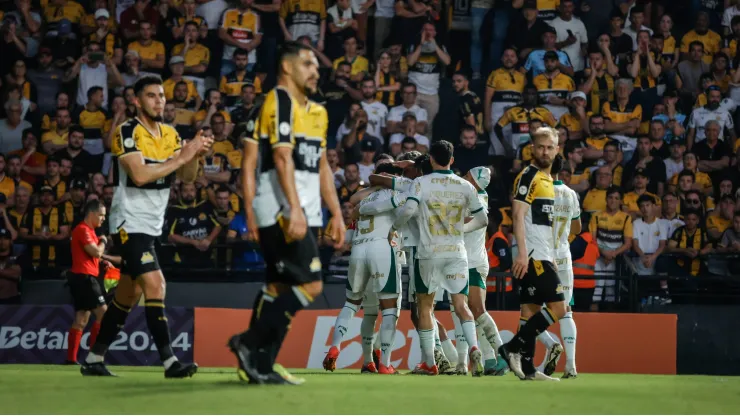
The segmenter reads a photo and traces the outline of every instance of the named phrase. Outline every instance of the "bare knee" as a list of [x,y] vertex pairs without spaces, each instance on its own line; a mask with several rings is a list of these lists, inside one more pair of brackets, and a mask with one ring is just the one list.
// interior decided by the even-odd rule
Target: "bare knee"
[[452,295],[452,302],[454,306],[456,315],[462,321],[472,320],[472,315],[470,310],[467,304],[467,296],[459,294],[457,295]]
[[143,292],[145,299],[165,299],[166,293],[166,282],[160,270],[146,273],[138,277],[137,281]]
[[521,306],[521,316],[526,319],[530,318],[541,310],[541,306],[540,305],[530,304],[524,304],[522,305]]
[[550,303],[547,306],[551,313],[557,317],[557,319],[561,319],[565,316],[566,312],[567,312],[565,303],[561,301],[562,302],[558,302]]
[[85,328],[89,321],[90,313],[89,311],[77,311],[75,315],[75,319],[73,324],[73,328],[80,330],[82,330]]
[[97,308],[93,311],[96,320],[99,324],[102,320],[104,315],[107,310],[107,305],[101,305],[101,306]]

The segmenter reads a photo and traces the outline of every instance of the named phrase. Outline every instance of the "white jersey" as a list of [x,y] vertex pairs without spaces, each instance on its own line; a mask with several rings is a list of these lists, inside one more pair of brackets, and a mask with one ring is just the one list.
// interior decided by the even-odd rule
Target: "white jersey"
[[[488,258],[485,247],[486,239],[486,226],[477,230],[464,234],[464,240],[468,261],[468,268],[471,269],[484,265],[488,265]],[[488,214],[488,194],[484,191],[478,191],[478,198],[486,214]],[[466,216],[470,216],[471,214],[469,209]]]
[[[403,247],[413,247],[417,246],[419,239],[419,226],[415,220],[409,220],[400,230],[402,237],[402,243]],[[399,192],[403,195],[402,199],[404,200],[411,192],[414,181],[411,179],[403,177],[394,177],[393,180],[392,189]]]
[[406,202],[415,201],[419,204],[419,211],[416,217],[416,221],[419,227],[420,239],[417,249],[417,259],[440,259],[467,258],[464,240],[464,219],[467,212],[474,214],[484,209],[472,184],[456,175],[450,170],[444,170],[416,178]]
[[554,181],[555,198],[554,207],[553,226],[555,250],[555,255],[556,259],[566,259],[571,257],[569,241],[570,227],[571,221],[579,218],[581,213],[580,209],[578,196],[576,192],[567,186],[561,181]]
[[381,101],[374,101],[371,103],[367,103],[363,101],[361,104],[362,108],[366,111],[368,118],[367,133],[379,139],[384,143],[385,141],[382,130],[386,125],[386,120],[388,113],[387,107]]
[[[356,231],[354,234],[352,242],[353,246],[376,240],[386,240],[395,219],[395,215],[392,209],[375,215],[360,215],[356,225]],[[382,189],[372,193],[360,202],[360,207],[367,204],[378,201],[391,199],[397,197],[397,192],[386,189]],[[387,256],[387,253],[382,254]]]

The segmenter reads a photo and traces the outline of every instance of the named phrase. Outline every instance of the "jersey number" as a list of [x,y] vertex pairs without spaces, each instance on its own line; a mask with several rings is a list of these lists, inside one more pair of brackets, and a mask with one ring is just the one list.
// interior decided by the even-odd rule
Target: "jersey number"
[[461,231],[454,227],[462,220],[463,206],[456,203],[447,204],[440,202],[429,202],[427,206],[430,212],[430,215],[428,223],[430,234],[436,236],[446,236],[450,235],[457,236],[461,235]]
[[[374,216],[369,216],[361,215],[359,219],[358,228],[360,234],[366,234],[370,233],[374,231]],[[364,221],[367,221],[368,225],[367,227],[360,227],[360,223],[366,222]]]
[[568,218],[562,217],[556,217],[554,223],[555,221],[556,234],[554,244],[556,249],[558,249],[562,237],[568,224]]

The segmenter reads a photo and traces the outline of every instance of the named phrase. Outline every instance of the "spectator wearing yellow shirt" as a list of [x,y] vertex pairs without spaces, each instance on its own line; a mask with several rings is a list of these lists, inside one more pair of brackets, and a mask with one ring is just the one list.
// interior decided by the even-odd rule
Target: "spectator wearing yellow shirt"
[[569,106],[569,111],[561,116],[558,123],[569,131],[569,140],[579,140],[583,138],[585,134],[583,127],[587,121],[586,115],[587,103],[587,98],[585,93],[581,91],[574,91],[569,94],[569,101],[565,104]]
[[[647,187],[650,181],[648,173],[645,169],[640,168],[636,170],[633,180],[634,190],[624,195],[622,207],[622,210],[628,213],[635,219],[642,216],[641,215],[640,209],[638,201],[641,196],[647,195],[653,198],[656,202],[658,210],[662,209],[662,201],[654,194],[647,191]],[[654,214],[659,214],[660,210]]]
[[[691,152],[685,152],[683,156],[683,164],[684,170],[688,170],[694,177],[694,185],[693,187],[701,192],[705,195],[711,195],[713,191],[712,181],[709,175],[703,172],[698,171],[698,160],[695,154]],[[672,177],[670,183],[672,191],[676,191],[676,187],[680,184],[680,177],[684,175],[682,171]]]
[[56,23],[64,19],[68,20],[73,24],[75,28],[79,26],[86,14],[85,9],[77,2],[70,0],[50,0],[49,4],[44,10],[44,18],[49,28],[46,34],[48,36],[56,36]]
[[226,107],[232,109],[236,106],[242,93],[244,86],[249,85],[253,86],[255,94],[262,94],[262,85],[261,80],[255,73],[248,70],[249,66],[249,53],[243,49],[235,49],[233,56],[233,61],[235,66],[235,70],[227,74],[222,76],[220,81],[219,90],[224,96]]
[[195,0],[183,0],[182,5],[181,15],[175,19],[174,23],[171,30],[173,39],[178,40],[182,39],[184,35],[185,23],[192,21],[198,25],[201,38],[206,38],[208,29],[206,20],[203,17],[196,14],[197,5]]
[[343,56],[334,60],[333,63],[333,68],[336,69],[341,62],[348,62],[351,66],[350,79],[355,82],[359,82],[367,75],[369,66],[368,60],[365,57],[358,55],[357,48],[357,37],[353,34],[348,34],[345,38],[343,43],[345,52]]
[[200,96],[205,93],[205,84],[204,77],[210,61],[210,50],[205,46],[199,43],[199,32],[198,25],[194,22],[186,22],[184,32],[184,42],[175,46],[172,51],[172,56],[182,56],[184,59],[184,69],[185,77],[194,83]]
[[589,188],[590,182],[590,171],[582,167],[583,163],[583,150],[576,141],[570,141],[565,144],[563,152],[566,161],[565,166],[571,173],[570,187],[577,192],[584,192]]
[[607,196],[607,190],[610,186],[612,179],[612,173],[607,166],[603,166],[595,171],[595,186],[589,190],[583,200],[583,210],[586,212],[594,213],[606,210]]
[[128,49],[136,51],[141,59],[141,70],[159,74],[164,67],[165,63],[165,48],[163,43],[152,39],[153,32],[153,28],[151,23],[147,21],[141,21],[139,24],[139,39],[129,44]]
[[642,119],[642,108],[640,104],[631,103],[630,97],[634,89],[632,81],[628,79],[620,79],[616,82],[615,93],[616,98],[615,101],[603,103],[602,114],[605,119],[605,132],[609,134],[632,136],[636,134]]
[[[224,45],[221,68],[221,75],[225,75],[235,70],[235,65],[232,60],[235,50],[240,49],[248,52],[250,65],[248,67],[248,71],[253,71],[258,58],[256,51],[262,41],[261,24],[260,15],[255,12],[252,7],[254,0],[238,0],[239,8],[230,8],[223,12],[219,26],[219,38],[223,41]],[[297,13],[305,13],[307,16],[313,14],[298,3],[293,10]],[[291,39],[295,40],[300,36],[297,36]]]
[[681,41],[681,53],[682,59],[687,59],[691,42],[697,41],[702,43],[704,47],[704,55],[702,59],[706,64],[711,64],[713,59],[714,54],[720,51],[721,38],[719,34],[709,29],[710,18],[706,12],[700,11],[697,16],[695,28],[684,35]]
[[206,94],[206,98],[200,110],[195,113],[193,117],[194,128],[199,129],[205,126],[210,126],[212,116],[217,113],[223,115],[227,125],[231,123],[231,118],[229,112],[225,110],[222,100],[221,93],[215,89],[209,89]]
[[175,99],[175,92],[179,84],[186,84],[186,93],[185,98],[176,100],[177,101],[183,101],[183,106],[188,107],[199,108],[202,102],[201,96],[198,92],[194,83],[190,80],[184,77],[185,63],[185,59],[179,55],[171,56],[169,63],[171,74],[170,78],[163,82],[163,87],[166,100],[171,101]]
[[[120,38],[115,33],[116,27],[114,19],[110,19],[110,14],[105,8],[101,8],[96,11],[94,15],[89,15],[91,21],[92,27],[87,33],[89,33],[88,40],[90,42],[98,43],[103,51],[109,56],[116,65],[120,65],[123,58],[123,51]],[[106,0],[98,0],[103,2]],[[87,32],[83,29],[83,33]]]
[[718,212],[716,212],[706,217],[706,230],[711,241],[718,241],[726,229],[730,227],[732,224],[734,214],[735,200],[732,195],[725,195],[721,198]]
[[605,117],[599,114],[594,114],[590,116],[588,121],[590,136],[586,138],[583,142],[585,146],[583,149],[583,158],[592,165],[604,156],[604,151],[606,144],[613,141],[613,140],[606,135],[605,130],[606,122]]
[[11,199],[15,193],[16,188],[16,184],[13,179],[6,175],[5,171],[6,165],[6,157],[0,152],[0,194],[4,195],[6,199]]
[[64,149],[68,146],[68,130],[71,123],[71,112],[66,108],[58,108],[55,117],[56,123],[56,127],[43,134],[41,138],[41,142],[42,148],[47,155],[51,155],[59,150]]

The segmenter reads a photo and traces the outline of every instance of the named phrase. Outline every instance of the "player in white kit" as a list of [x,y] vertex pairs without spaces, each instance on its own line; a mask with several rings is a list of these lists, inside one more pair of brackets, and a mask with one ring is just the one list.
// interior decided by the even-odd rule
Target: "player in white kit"
[[[419,273],[415,281],[419,317],[418,330],[423,361],[417,368],[417,373],[435,375],[439,373],[434,357],[434,322],[432,314],[434,303],[434,294],[441,290],[447,290],[462,325],[466,340],[470,348],[469,353],[474,376],[481,376],[484,371],[481,351],[478,346],[474,320],[467,303],[468,285],[468,267],[464,241],[464,234],[487,226],[487,216],[473,186],[468,182],[453,174],[449,167],[454,161],[452,144],[443,140],[433,144],[429,151],[433,173],[417,178],[402,210],[393,225],[389,238],[402,226],[418,213],[415,219],[419,227],[420,239],[416,256],[419,260]],[[473,219],[465,224],[465,214],[469,209]]]
[[[361,214],[357,221],[353,235],[345,304],[337,318],[334,328],[332,345],[323,363],[324,368],[329,371],[334,371],[340,350],[340,345],[350,321],[361,305],[365,314],[374,318],[363,321],[363,326],[370,326],[363,329],[363,362],[362,373],[396,374],[396,370],[389,364],[400,304],[401,282],[401,271],[396,248],[388,244],[387,237],[395,217],[393,210],[403,203],[397,192],[387,189],[380,189],[373,192],[360,202],[360,209],[365,205],[382,202],[390,204],[390,209]],[[378,369],[373,361],[372,353],[374,329],[379,305],[383,314],[380,333],[381,355]],[[376,167],[376,174],[393,173],[397,169],[387,162]]]
[[[565,344],[566,360],[566,366],[563,378],[575,378],[577,375],[575,367],[575,355],[577,330],[572,314],[573,286],[574,278],[569,239],[571,233],[576,235],[581,233],[580,207],[577,193],[558,179],[558,174],[564,166],[564,159],[559,155],[554,159],[551,171],[555,180],[553,181],[555,195],[554,204],[553,227],[555,251],[555,258],[558,276],[561,282],[567,311],[564,317],[559,320],[561,337]],[[543,372],[549,376],[554,373],[559,357],[562,353],[562,346],[556,344],[548,349],[546,364]]]

